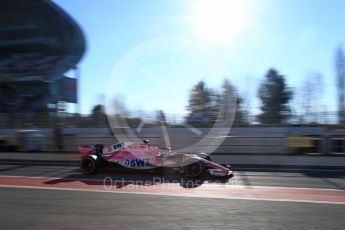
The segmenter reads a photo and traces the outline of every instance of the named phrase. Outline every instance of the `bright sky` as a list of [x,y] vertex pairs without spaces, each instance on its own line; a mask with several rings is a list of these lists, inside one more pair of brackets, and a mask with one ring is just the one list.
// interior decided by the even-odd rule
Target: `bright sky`
[[251,106],[257,106],[256,91],[258,85],[269,68],[273,67],[286,76],[289,86],[299,89],[306,76],[314,72],[322,73],[324,80],[324,98],[315,103],[324,103],[329,110],[334,110],[336,104],[335,93],[335,80],[334,55],[336,47],[345,44],[345,31],[344,27],[345,17],[345,1],[339,0],[203,0],[198,1],[186,0],[72,0],[53,0],[72,16],[84,31],[87,41],[87,51],[79,65],[81,73],[81,79],[79,91],[81,113],[90,113],[92,107],[116,95],[122,99],[130,109],[152,111],[162,109],[169,113],[184,114],[188,99],[188,91],[200,80],[204,80],[210,87],[220,87],[223,78],[227,77],[238,87],[240,95],[251,98]]

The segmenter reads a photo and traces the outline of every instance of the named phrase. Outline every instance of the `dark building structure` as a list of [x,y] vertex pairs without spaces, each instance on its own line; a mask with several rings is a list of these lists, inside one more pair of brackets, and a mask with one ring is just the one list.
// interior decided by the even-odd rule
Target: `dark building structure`
[[2,117],[14,117],[19,113],[29,115],[35,111],[47,107],[48,104],[55,104],[59,101],[64,101],[77,103],[77,90],[76,83],[77,79],[64,77],[63,74],[71,69],[75,69],[85,50],[85,38],[80,28],[72,18],[52,1],[48,0],[0,0],[0,113]]

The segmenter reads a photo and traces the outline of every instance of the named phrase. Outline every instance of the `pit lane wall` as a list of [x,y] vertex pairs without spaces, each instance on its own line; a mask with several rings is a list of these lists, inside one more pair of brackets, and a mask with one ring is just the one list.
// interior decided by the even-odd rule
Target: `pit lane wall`
[[[213,133],[215,135],[207,135],[211,130],[205,128],[199,129],[202,133],[196,134],[185,128],[168,128],[169,140],[173,148],[180,149],[193,143],[194,150],[197,151],[202,147],[205,152],[212,152],[216,155],[239,154],[278,155],[305,154],[321,155],[324,154],[334,154],[342,156],[345,152],[345,128],[324,128],[322,127],[310,128],[285,127],[287,128],[233,128],[229,133],[220,131]],[[141,130],[122,128],[112,130],[116,133],[115,137],[111,129],[99,128],[64,128],[61,133],[62,151],[73,152],[78,151],[78,146],[85,144],[98,143],[109,145],[117,142],[125,137],[130,141],[136,141],[144,139],[149,139],[152,145],[164,147],[167,141],[164,137],[160,128],[145,128]],[[0,132],[1,147],[11,146],[13,150],[22,151],[57,151],[57,137],[54,129],[24,130],[2,129]],[[214,146],[214,138],[222,138],[223,142],[218,146]],[[202,143],[198,142],[202,139],[207,140]]]

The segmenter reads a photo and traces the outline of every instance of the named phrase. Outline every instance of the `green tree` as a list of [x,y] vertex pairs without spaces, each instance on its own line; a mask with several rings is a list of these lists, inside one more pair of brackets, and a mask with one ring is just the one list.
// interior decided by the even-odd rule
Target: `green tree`
[[337,86],[338,106],[338,117],[339,123],[344,124],[345,122],[345,60],[344,53],[341,47],[339,47],[336,52],[336,58],[335,62],[336,66],[336,82]]
[[231,126],[235,115],[236,115],[236,92],[235,87],[231,84],[229,80],[225,79],[223,82],[221,89],[220,101],[219,106],[220,111],[219,112],[218,123],[222,126],[227,127]]
[[214,122],[214,110],[218,107],[217,102],[218,98],[215,93],[210,89],[208,89],[203,81],[200,81],[193,87],[191,91],[189,100],[189,104],[187,108],[190,112],[186,119],[187,123],[197,126],[208,126]]
[[160,110],[158,111],[157,112],[157,121],[158,125],[165,126],[167,126],[168,125],[166,121],[166,117],[164,111]]
[[238,96],[237,95],[236,102],[236,113],[234,119],[233,126],[236,127],[247,126],[248,124],[248,116],[247,118],[248,113],[243,107],[243,105],[244,101],[242,97]]
[[108,125],[107,121],[107,117],[105,113],[104,106],[99,104],[93,107],[91,116],[92,124],[91,124],[92,126],[101,127],[107,127]]
[[262,104],[261,109],[262,113],[258,115],[258,120],[263,124],[274,125],[278,125],[285,124],[290,115],[291,111],[288,105],[293,96],[292,92],[287,85],[285,81],[285,76],[281,75],[274,69],[270,69],[267,73],[264,81],[259,88],[258,95],[260,99]]
[[304,123],[309,124],[318,123],[322,123],[321,115],[324,104],[323,103],[323,78],[321,74],[317,73],[310,73],[306,78],[303,84],[302,89],[301,97],[302,105],[302,109],[304,112],[303,116],[301,120]]

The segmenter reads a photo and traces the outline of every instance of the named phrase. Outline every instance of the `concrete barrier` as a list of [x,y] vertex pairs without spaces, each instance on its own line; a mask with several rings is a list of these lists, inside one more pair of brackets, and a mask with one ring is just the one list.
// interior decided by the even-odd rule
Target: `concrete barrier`
[[[287,136],[309,136],[320,140],[318,148],[314,148],[306,149],[305,153],[331,154],[333,150],[332,143],[337,143],[331,140],[338,138],[345,137],[345,130],[341,131],[330,131],[325,128],[304,128],[285,127],[281,128],[233,128],[230,133],[217,132],[208,139],[210,140],[202,144],[198,143],[211,129],[201,128],[201,135],[198,135],[185,128],[168,128],[169,137],[172,148],[180,149],[193,143],[196,152],[202,147],[206,153],[208,149],[213,149],[215,144],[211,138],[225,137],[224,141],[212,152],[216,155],[233,154],[273,155],[290,155],[296,153],[297,148],[289,148],[286,143]],[[111,129],[107,128],[65,128],[62,133],[64,150],[70,152],[77,152],[80,145],[87,144],[98,143],[106,145],[112,144],[117,142],[125,137],[129,140],[134,142],[146,139],[150,139],[151,144],[163,147],[165,147],[165,141],[163,137],[162,130],[158,128],[145,128],[141,130],[123,128],[114,130],[116,137],[113,134]],[[42,151],[56,151],[54,129],[39,129],[42,133]],[[16,142],[15,134],[18,130],[0,130],[0,137],[7,139],[12,143]],[[337,156],[343,153],[336,152]]]

